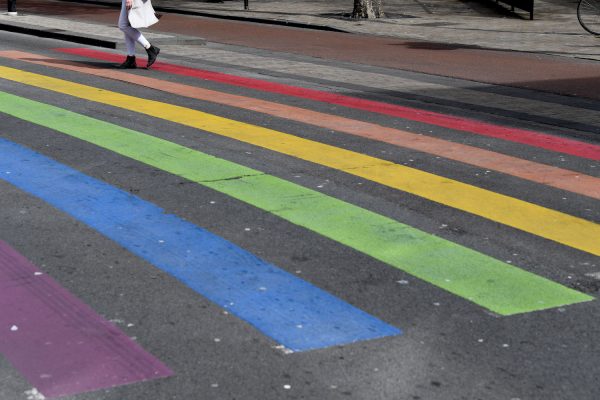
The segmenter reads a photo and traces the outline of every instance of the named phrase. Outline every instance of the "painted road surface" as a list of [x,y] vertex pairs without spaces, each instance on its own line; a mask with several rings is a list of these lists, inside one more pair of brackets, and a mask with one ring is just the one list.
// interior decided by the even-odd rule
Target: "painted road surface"
[[[0,398],[48,397],[82,399],[193,398],[199,393],[208,398],[377,398],[490,398],[563,398],[579,390],[579,398],[586,398],[588,371],[593,371],[594,351],[581,355],[593,336],[600,248],[600,144],[584,132],[574,134],[527,121],[514,121],[399,99],[397,103],[350,91],[342,94],[317,81],[253,75],[244,70],[170,57],[168,51],[153,70],[115,71],[116,53],[47,44],[38,48],[14,38],[0,49],[0,206],[2,213],[0,273],[6,289],[0,296],[3,312],[0,341],[6,375]],[[556,391],[552,368],[569,362],[571,353],[580,365],[564,371],[575,384]],[[469,395],[464,381],[477,382]]]
[[112,188],[11,142],[0,142],[4,156],[0,166],[4,172],[3,179],[25,191],[40,198],[92,227],[157,267],[181,280],[193,289],[252,324],[292,351],[303,351],[400,334],[400,330],[385,324],[340,301],[294,276],[272,266],[216,236],[173,216],[165,214],[163,210],[132,195]]
[[[136,132],[132,132],[59,109],[20,99],[0,92],[4,106],[0,106],[3,112],[89,141],[160,168],[227,194],[340,242],[399,268],[504,315],[536,310],[589,300],[590,297],[529,274],[516,268],[444,241],[411,228],[336,200],[277,179],[258,171],[212,159],[207,155],[159,141]],[[443,271],[428,266],[432,264],[445,266]],[[145,150],[141,153],[137,150],[140,146]]]
[[2,284],[0,303],[2,310],[0,324],[7,332],[3,331],[0,350],[23,375],[47,398],[59,397],[136,382],[170,376],[172,372],[109,322],[103,319],[56,283],[7,244],[0,241],[0,280]]

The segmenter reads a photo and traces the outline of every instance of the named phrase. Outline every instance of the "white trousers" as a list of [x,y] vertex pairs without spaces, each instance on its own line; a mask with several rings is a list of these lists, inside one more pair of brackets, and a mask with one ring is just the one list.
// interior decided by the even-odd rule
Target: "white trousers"
[[124,33],[127,55],[131,56],[135,56],[135,45],[136,41],[140,43],[144,48],[148,48],[150,44],[147,40],[141,33],[138,29],[131,27],[127,16],[128,12],[126,5],[126,0],[122,0],[122,5],[121,12],[119,17],[118,26],[120,30]]

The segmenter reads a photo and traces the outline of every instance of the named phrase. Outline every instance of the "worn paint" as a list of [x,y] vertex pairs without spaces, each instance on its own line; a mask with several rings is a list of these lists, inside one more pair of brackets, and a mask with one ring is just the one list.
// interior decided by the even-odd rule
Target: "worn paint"
[[[35,388],[31,392],[33,397],[39,390],[46,398],[53,398],[173,375],[170,369],[138,345],[117,328],[71,294],[46,274],[38,274],[40,270],[5,242],[0,242],[0,351]],[[1,152],[2,175],[6,172],[4,147]]]
[[596,223],[488,190],[391,162],[273,130],[166,103],[136,97],[7,67],[0,67],[1,78],[140,113],[210,132],[338,170],[396,189],[404,191],[544,238],[596,255],[600,255],[600,224]]
[[[400,330],[358,309],[292,274],[262,260],[239,247],[150,203],[9,141],[0,138],[0,178],[37,197],[95,229],[133,253],[180,280],[197,292],[246,321],[274,340],[295,351],[304,351],[400,334]],[[136,147],[143,148],[143,143],[130,143]],[[305,329],[296,329],[301,324]]]
[[110,70],[99,67],[93,67],[85,64],[59,60],[35,54],[17,51],[1,51],[0,56],[36,64],[74,71],[135,84],[178,95],[253,111],[353,135],[427,153],[482,168],[489,169],[551,187],[569,191],[596,199],[600,199],[600,179],[578,172],[538,163],[475,147],[379,125],[258,99],[220,92],[139,75]]
[[485,255],[416,229],[391,219],[304,187],[228,161],[151,136],[45,104],[0,92],[0,111],[86,141],[200,184],[235,198],[350,247],[502,315],[508,315],[544,309],[591,300],[593,298]]
[[[506,127],[462,117],[447,115],[430,111],[359,98],[316,90],[232,75],[160,62],[153,64],[154,70],[212,81],[274,93],[328,103],[424,123],[465,132],[501,139],[557,152],[600,161],[600,146],[579,141],[550,135],[539,132],[512,127]],[[116,62],[122,62],[122,56],[96,50],[79,48],[62,48],[56,50],[65,53]]]

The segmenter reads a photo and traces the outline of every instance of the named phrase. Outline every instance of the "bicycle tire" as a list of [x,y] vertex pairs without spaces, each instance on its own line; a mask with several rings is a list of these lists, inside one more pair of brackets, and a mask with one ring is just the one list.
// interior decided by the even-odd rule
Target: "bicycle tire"
[[588,32],[595,35],[600,35],[600,0],[580,0],[577,9],[577,17],[582,27]]

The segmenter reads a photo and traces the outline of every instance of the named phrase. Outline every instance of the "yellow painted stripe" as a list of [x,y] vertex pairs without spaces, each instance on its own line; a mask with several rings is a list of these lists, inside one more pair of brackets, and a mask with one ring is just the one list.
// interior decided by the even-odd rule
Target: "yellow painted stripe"
[[557,242],[584,251],[600,256],[600,225],[592,222],[534,204],[398,164],[265,128],[166,103],[144,99],[6,67],[0,67],[0,77],[25,84],[149,115],[238,140],[332,168],[357,176],[498,222]]

